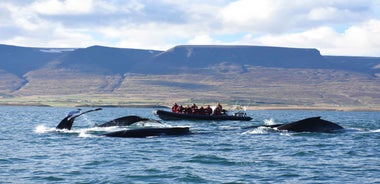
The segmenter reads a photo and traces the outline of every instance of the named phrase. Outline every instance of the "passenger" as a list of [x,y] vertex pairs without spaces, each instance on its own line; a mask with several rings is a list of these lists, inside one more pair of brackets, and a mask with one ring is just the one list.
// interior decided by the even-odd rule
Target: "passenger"
[[219,110],[221,115],[225,115],[226,114],[226,110],[222,108],[222,106],[218,101],[216,108],[218,108],[218,110]]
[[207,107],[205,109],[205,114],[207,115],[211,115],[212,114],[212,110],[210,106],[211,105],[207,105]]
[[181,113],[182,114],[184,110],[184,109],[182,105],[179,105],[176,110],[176,113]]
[[217,106],[217,107],[221,108],[220,109],[221,112],[223,110],[222,106],[218,101]]
[[218,102],[214,110],[214,115],[222,115],[223,110],[222,105]]
[[198,106],[197,106],[194,102],[191,107],[191,114],[199,114]]
[[191,114],[192,112],[192,111],[189,105],[186,106],[188,107],[185,107],[184,113],[187,114]]
[[224,115],[228,114],[227,113],[227,110],[223,109],[222,109],[221,113]]
[[220,107],[218,105],[214,110],[213,116],[214,115],[222,115],[222,112]]
[[206,115],[206,114],[205,110],[203,106],[202,105],[199,109],[199,114],[202,115]]
[[178,107],[177,103],[174,103],[171,109],[172,109],[172,112],[177,112]]

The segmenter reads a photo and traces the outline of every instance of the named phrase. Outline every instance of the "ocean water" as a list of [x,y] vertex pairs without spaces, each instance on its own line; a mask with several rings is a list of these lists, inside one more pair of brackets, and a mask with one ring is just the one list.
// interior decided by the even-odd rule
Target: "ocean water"
[[[99,124],[122,116],[133,115],[157,119],[151,112],[155,109],[147,108],[105,108],[101,111],[89,113],[77,118],[71,131],[57,131],[55,127],[71,108],[37,107],[18,107],[0,106],[0,183],[380,183],[380,113],[376,112],[307,111],[296,111],[290,110],[246,111],[254,119],[249,122],[226,121],[222,122],[195,122],[187,121],[165,122],[156,126],[189,126],[192,134],[183,136],[168,136],[141,138],[116,138],[104,137],[99,134],[120,129],[116,127],[108,128],[92,128],[95,123]],[[294,133],[265,128],[244,128],[254,125],[290,122],[313,116],[320,116],[324,119],[335,122],[344,127],[345,131],[337,133]],[[145,125],[137,123],[136,127]]]

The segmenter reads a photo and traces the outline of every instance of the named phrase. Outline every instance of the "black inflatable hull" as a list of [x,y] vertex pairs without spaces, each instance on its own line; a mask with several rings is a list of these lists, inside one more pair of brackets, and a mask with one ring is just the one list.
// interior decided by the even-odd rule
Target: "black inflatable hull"
[[203,120],[220,121],[224,121],[228,120],[235,121],[248,121],[252,120],[252,118],[247,116],[241,116],[221,115],[202,115],[186,114],[182,114],[170,112],[162,110],[156,110],[152,113],[157,116],[161,119],[166,121],[183,120]]
[[117,137],[136,138],[141,138],[153,136],[157,136],[168,135],[172,136],[185,135],[190,134],[190,132],[189,127],[175,127],[171,128],[143,128],[127,130],[119,131],[103,134],[104,135],[110,137]]

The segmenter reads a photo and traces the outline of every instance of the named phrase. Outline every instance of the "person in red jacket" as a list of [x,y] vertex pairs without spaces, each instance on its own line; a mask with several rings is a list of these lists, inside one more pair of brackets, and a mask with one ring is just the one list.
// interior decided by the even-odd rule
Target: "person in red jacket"
[[174,112],[177,112],[178,107],[177,103],[174,103],[171,109],[173,113]]
[[191,108],[188,104],[185,108],[184,106],[184,114],[191,114],[192,112]]
[[206,115],[206,114],[205,110],[203,106],[202,105],[199,109],[199,114],[202,115]]
[[177,109],[176,108],[176,113],[180,113],[180,114],[184,113],[184,109],[182,105],[179,105]]
[[205,108],[205,114],[207,115],[211,115],[212,113],[212,107],[211,109],[210,105],[206,105],[208,106]]
[[222,105],[218,102],[217,105],[218,108],[219,106],[220,111],[223,111]]
[[214,115],[222,115],[223,110],[221,105],[218,101],[216,108],[214,110]]
[[191,114],[199,114],[199,110],[197,105],[194,103],[193,103],[191,107]]
[[217,106],[214,110],[213,116],[214,115],[221,115],[222,113],[222,112],[219,106]]

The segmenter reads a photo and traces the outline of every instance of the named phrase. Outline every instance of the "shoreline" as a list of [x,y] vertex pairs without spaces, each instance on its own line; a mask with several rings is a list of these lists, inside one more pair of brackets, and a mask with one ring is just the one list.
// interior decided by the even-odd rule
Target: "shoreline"
[[[353,106],[341,106],[337,107],[327,106],[285,106],[265,105],[259,106],[245,106],[247,110],[294,110],[327,111],[350,111],[354,112],[357,111],[380,112],[380,107],[375,107]],[[170,107],[165,105],[149,104],[132,104],[124,105],[102,104],[79,104],[73,105],[75,104],[69,105],[50,105],[38,103],[0,103],[0,106],[24,106],[47,107],[100,107],[107,108],[105,107],[114,108],[166,108],[170,109]],[[227,110],[232,109],[233,105],[224,104]]]
[[247,107],[247,110],[310,110],[319,111],[317,110],[324,111],[353,111],[351,112],[359,111],[378,112],[380,112],[380,108],[378,107],[364,107],[360,106],[356,107],[331,107],[315,106],[311,107],[297,106],[288,107],[280,106],[250,106],[252,107]]

